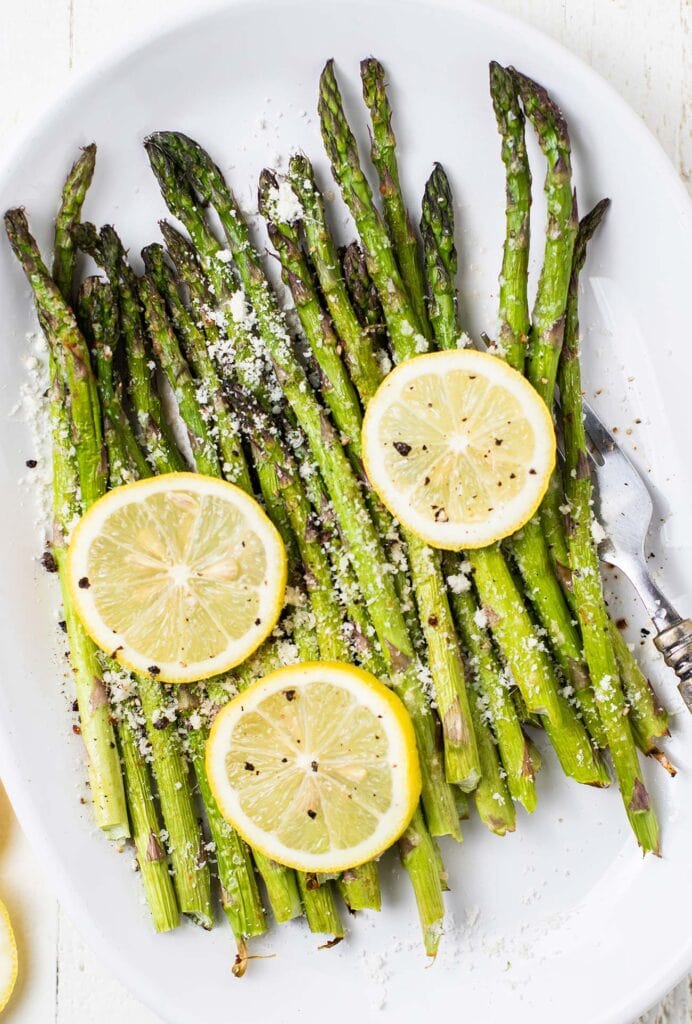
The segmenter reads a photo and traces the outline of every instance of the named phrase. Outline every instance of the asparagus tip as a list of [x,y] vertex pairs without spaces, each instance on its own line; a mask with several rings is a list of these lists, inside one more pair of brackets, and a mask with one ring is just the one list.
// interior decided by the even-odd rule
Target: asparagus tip
[[518,70],[513,66],[509,66],[507,70],[514,82],[523,103],[526,113],[532,120],[541,139],[543,131],[551,129],[556,135],[563,148],[568,150],[570,145],[568,128],[566,120],[560,108],[551,96],[546,88],[536,81]]
[[258,187],[258,208],[260,213],[266,220],[271,221],[272,217],[270,206],[270,193],[278,189],[279,185],[279,180],[275,171],[265,167],[260,173]]

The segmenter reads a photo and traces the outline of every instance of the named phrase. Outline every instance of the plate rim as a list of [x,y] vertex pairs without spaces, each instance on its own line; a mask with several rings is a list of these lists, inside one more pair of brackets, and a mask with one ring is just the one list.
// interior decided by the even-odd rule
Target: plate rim
[[[8,744],[0,744],[0,776],[17,819],[30,844],[43,876],[47,878],[74,925],[102,962],[130,992],[152,1011],[165,1014],[164,1020],[185,1024],[177,1015],[178,1007],[160,992],[155,1005],[144,972],[120,955],[119,947],[110,941],[92,916],[86,898],[72,882],[60,859],[40,860],[38,851],[53,846],[54,841],[35,813],[29,791]],[[277,0],[204,0],[197,10],[189,9],[166,16],[109,49],[103,57],[93,60],[70,80],[18,133],[0,163],[0,197],[4,193],[13,166],[52,120],[72,104],[79,94],[155,43],[161,44],[186,27],[213,20],[216,15],[234,10],[276,6]],[[662,178],[662,186],[676,202],[688,233],[692,237],[692,200],[682,179],[661,143],[637,113],[610,82],[583,59],[545,32],[513,14],[488,6],[481,0],[397,0],[409,7],[432,8],[454,12],[462,10],[475,20],[513,30],[518,41],[523,37],[532,40],[540,50],[559,58],[580,76],[608,95],[620,119],[646,146]],[[692,935],[691,931],[688,943],[679,949],[675,958],[654,982],[644,982],[595,1024],[628,1024],[660,1000],[692,970]],[[320,0],[322,5],[347,6],[352,3],[362,4],[364,0]],[[0,701],[0,735],[8,732]],[[368,0],[368,7],[385,6],[392,0]],[[295,6],[310,6],[315,0],[288,0]]]

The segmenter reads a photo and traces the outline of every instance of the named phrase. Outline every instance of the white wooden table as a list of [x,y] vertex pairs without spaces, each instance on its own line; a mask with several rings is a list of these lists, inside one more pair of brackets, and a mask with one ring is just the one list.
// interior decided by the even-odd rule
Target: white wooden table
[[[509,10],[550,34],[588,61],[619,90],[659,139],[685,181],[692,186],[692,0],[519,0],[493,0],[494,6]],[[162,1024],[159,1018],[132,998],[83,944],[42,878],[40,863],[25,840],[0,785],[0,894],[9,906],[16,927],[22,963],[19,987],[3,1018],[3,1024],[122,1024]],[[16,134],[77,72],[101,60],[110,47],[120,46],[139,34],[200,5],[194,0],[27,0],[11,3],[5,0],[0,47],[0,137],[8,147]],[[692,998],[685,982],[657,1009],[650,1012],[639,1024],[685,1024],[692,1019]]]

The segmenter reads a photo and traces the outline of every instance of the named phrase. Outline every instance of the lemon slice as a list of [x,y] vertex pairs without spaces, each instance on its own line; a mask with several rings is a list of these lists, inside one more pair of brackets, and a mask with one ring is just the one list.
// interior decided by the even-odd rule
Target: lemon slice
[[555,462],[556,446],[552,421],[544,402],[524,377],[497,357],[473,350],[465,349],[421,355],[401,364],[388,375],[369,404],[363,426],[364,467],[373,486],[393,515],[406,527],[434,547],[453,550],[483,547],[516,531],[532,517],[546,491]]
[[273,630],[282,608],[286,581],[286,558],[283,540],[255,500],[238,488],[222,480],[192,473],[174,473],[143,480],[111,490],[90,508],[75,527],[69,548],[67,564],[70,592],[84,626],[96,643],[128,668],[171,682],[188,682],[221,673],[245,660]]
[[8,911],[0,900],[0,1013],[3,1011],[9,1001],[15,985],[18,971],[18,960],[16,943]]
[[373,676],[359,668],[339,662],[313,662],[281,668],[247,688],[220,711],[212,727],[206,750],[207,773],[216,800],[226,819],[257,849],[280,863],[304,871],[327,872],[344,870],[375,858],[398,839],[410,820],[420,796],[421,780],[412,725],[402,702]]

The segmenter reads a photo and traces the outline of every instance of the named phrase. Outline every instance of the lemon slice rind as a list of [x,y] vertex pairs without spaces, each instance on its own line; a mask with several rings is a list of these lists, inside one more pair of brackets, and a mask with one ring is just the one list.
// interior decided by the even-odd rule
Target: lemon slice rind
[[[420,795],[421,779],[412,724],[403,704],[387,687],[361,668],[337,662],[312,662],[283,667],[251,685],[218,712],[207,743],[206,770],[219,810],[253,848],[281,864],[301,871],[334,872],[346,870],[376,858],[400,837],[412,817]],[[359,836],[347,830],[348,815],[334,822],[329,792],[345,793],[344,778],[356,804],[366,806],[370,798],[374,805],[390,785],[389,803],[370,832]],[[344,830],[327,849],[311,849],[309,837],[302,847],[288,845],[277,834],[280,828],[297,830],[308,837],[319,815],[324,825],[331,820],[334,833]],[[373,776],[366,770],[362,745],[363,719],[381,747],[386,746],[386,765],[372,754],[372,772],[390,781],[371,794],[365,792]],[[249,748],[245,724],[260,718],[267,721],[267,732],[272,738],[271,749]],[[334,716],[334,708],[320,699],[335,687],[341,705],[349,706],[351,714]],[[332,739],[304,750],[295,741],[318,735],[323,727]],[[360,721],[360,731],[349,754],[348,722],[355,713]],[[299,794],[294,803],[282,801],[282,795],[289,791]],[[285,723],[276,712],[277,702],[289,712]],[[290,733],[298,720],[304,727],[300,737]],[[284,785],[286,778],[294,782],[293,788]],[[257,800],[260,785],[265,798]],[[228,775],[238,779],[235,786]],[[352,781],[362,776],[362,783]]]
[[4,1010],[9,1001],[15,986],[18,972],[18,958],[16,942],[9,915],[4,903],[0,900],[0,1014]]

